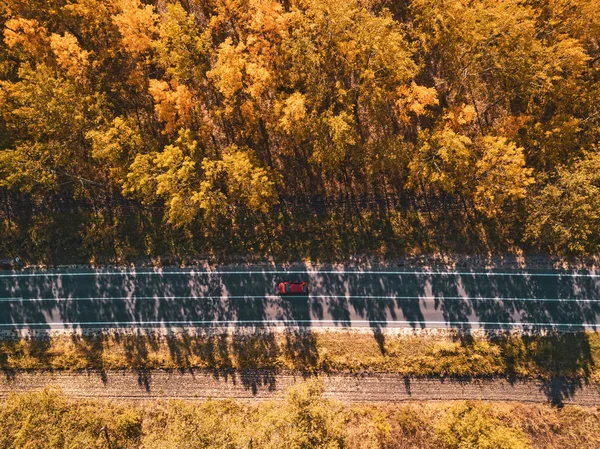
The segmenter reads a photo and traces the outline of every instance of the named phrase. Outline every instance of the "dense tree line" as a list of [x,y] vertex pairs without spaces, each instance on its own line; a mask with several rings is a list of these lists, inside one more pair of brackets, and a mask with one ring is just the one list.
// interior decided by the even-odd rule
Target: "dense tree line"
[[186,250],[219,252],[235,247],[238,253],[279,253],[289,242],[302,255],[312,255],[304,243],[319,234],[337,242],[339,254],[375,250],[387,255],[416,248],[489,251],[531,247],[561,255],[595,254],[600,241],[600,3],[595,0],[348,0],[153,0],[2,0],[0,6],[0,186],[3,251],[9,254],[28,253],[31,259],[46,260],[49,254],[34,255],[28,244],[52,247],[60,234],[61,248],[83,247],[80,257],[90,259],[101,247],[117,258]]

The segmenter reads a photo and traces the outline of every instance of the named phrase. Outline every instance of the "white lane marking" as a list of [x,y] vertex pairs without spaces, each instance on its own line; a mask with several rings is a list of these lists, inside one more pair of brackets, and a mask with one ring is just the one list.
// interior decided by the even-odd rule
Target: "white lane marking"
[[282,299],[367,299],[383,300],[385,299],[396,300],[407,300],[411,299],[428,300],[472,300],[495,301],[514,301],[563,302],[600,303],[600,299],[576,298],[538,298],[516,297],[480,297],[458,296],[385,296],[363,295],[312,295],[308,296],[294,295],[281,296],[277,295],[251,296],[241,295],[233,295],[229,296],[142,296],[120,297],[67,297],[45,298],[0,298],[0,303],[5,302],[47,302],[96,301],[143,300],[181,300],[190,299],[194,300],[211,299],[218,299],[222,300],[233,299],[267,299],[271,300]]
[[333,320],[317,319],[315,320],[213,320],[169,321],[135,321],[95,322],[33,323],[0,323],[0,327],[22,327],[83,326],[158,326],[181,325],[189,326],[198,325],[224,325],[257,324],[268,325],[329,324],[339,325],[343,327],[352,327],[352,325],[396,325],[400,324],[417,325],[430,325],[459,326],[463,325],[484,327],[489,326],[515,327],[540,326],[589,328],[596,329],[600,324],[576,323],[554,323],[532,322],[482,322],[476,321],[472,322],[466,321],[404,321],[368,320]]
[[54,273],[20,273],[0,274],[0,278],[39,277],[84,276],[153,276],[151,275],[162,276],[180,275],[189,276],[236,275],[258,275],[273,274],[292,275],[303,274],[312,275],[325,274],[348,275],[392,275],[449,276],[511,276],[534,277],[565,277],[600,278],[600,274],[592,273],[537,273],[515,272],[462,272],[458,271],[450,272],[420,271],[340,271],[318,270],[294,270],[286,271],[276,270],[254,271],[191,271],[130,271],[108,272],[76,272]]

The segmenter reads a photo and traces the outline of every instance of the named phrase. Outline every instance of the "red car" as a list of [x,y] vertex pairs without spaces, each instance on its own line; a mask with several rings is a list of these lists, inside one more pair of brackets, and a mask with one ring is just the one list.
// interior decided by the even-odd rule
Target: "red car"
[[290,294],[294,293],[299,294],[308,294],[308,286],[307,282],[280,282],[278,286],[278,290],[280,294]]

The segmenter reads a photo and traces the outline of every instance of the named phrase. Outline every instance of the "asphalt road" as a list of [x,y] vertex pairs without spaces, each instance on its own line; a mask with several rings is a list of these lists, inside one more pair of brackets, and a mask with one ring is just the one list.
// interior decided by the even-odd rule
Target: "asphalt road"
[[[37,329],[115,327],[270,326],[274,325],[389,328],[393,327],[487,329],[595,329],[600,320],[600,274],[587,272],[541,271],[492,271],[482,270],[451,272],[409,270],[367,271],[279,270],[257,271],[198,271],[180,269],[108,271],[74,270],[0,272],[0,329],[29,328]],[[309,282],[309,295],[281,297],[276,292],[277,283],[285,280]]]

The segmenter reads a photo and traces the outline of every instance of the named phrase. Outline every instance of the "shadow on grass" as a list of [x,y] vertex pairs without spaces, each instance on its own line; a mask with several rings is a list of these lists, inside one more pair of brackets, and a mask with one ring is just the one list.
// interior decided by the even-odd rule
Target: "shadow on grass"
[[[283,371],[294,370],[307,377],[327,369],[320,364],[316,339],[315,335],[307,329],[286,329],[283,335],[266,329],[257,330],[250,332],[240,330],[230,333],[199,333],[192,335],[186,332],[176,335],[162,336],[153,332],[120,333],[111,332],[110,336],[100,332],[92,335],[75,335],[70,337],[76,353],[72,358],[72,367],[83,367],[96,373],[106,382],[106,372],[114,367],[110,364],[116,361],[105,360],[104,352],[108,346],[118,346],[117,353],[121,358],[119,365],[137,373],[139,386],[150,392],[152,369],[175,369],[181,373],[193,375],[198,370],[210,371],[215,378],[241,384],[255,394],[261,389],[275,390],[277,374]],[[49,354],[39,358],[40,365],[48,365],[52,363]],[[113,347],[110,357],[116,356]]]
[[[588,334],[582,333],[570,333],[556,334],[545,335],[527,335],[522,337],[523,349],[515,351],[515,356],[521,359],[519,363],[524,366],[530,365],[534,367],[542,380],[542,390],[554,405],[562,406],[565,398],[572,398],[576,392],[585,384],[589,383],[589,379],[594,367],[594,363]],[[517,373],[509,371],[509,376],[515,378]],[[510,362],[514,368],[515,362]]]

